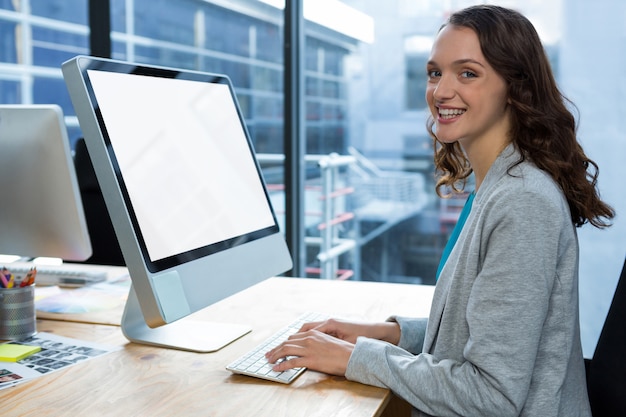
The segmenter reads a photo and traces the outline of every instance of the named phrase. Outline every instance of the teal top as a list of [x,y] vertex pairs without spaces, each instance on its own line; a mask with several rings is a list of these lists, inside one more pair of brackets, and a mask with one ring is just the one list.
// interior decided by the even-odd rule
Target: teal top
[[436,279],[438,279],[441,271],[445,264],[462,230],[466,220],[471,210],[472,205],[474,198],[475,193],[473,191],[468,197],[464,206],[460,214],[457,222],[443,251],[437,271],[436,275]]

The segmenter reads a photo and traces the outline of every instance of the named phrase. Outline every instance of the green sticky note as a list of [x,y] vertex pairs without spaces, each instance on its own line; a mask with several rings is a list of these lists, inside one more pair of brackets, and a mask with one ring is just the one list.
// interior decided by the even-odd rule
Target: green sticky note
[[0,361],[9,362],[16,362],[30,355],[40,351],[42,347],[36,346],[23,345],[12,343],[6,343],[4,344],[0,344]]

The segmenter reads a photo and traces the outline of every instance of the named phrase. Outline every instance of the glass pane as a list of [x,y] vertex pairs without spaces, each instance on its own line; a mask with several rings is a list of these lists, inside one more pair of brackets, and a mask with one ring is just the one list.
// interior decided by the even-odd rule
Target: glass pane
[[194,34],[197,29],[194,17],[197,5],[193,0],[191,1],[180,0],[175,2],[166,0],[153,0],[149,1],[141,0],[135,0],[133,5],[132,18],[134,33],[132,34],[149,39],[165,41],[181,45],[194,45]]
[[118,32],[122,33],[126,32],[126,21],[127,17],[126,8],[126,0],[110,0],[111,14],[111,28],[112,32]]
[[87,24],[87,1],[83,0],[29,0],[31,15],[48,18],[54,20],[80,24],[83,25]]
[[18,7],[18,3],[17,5],[13,0],[0,0],[0,9],[16,10],[16,7]]
[[14,81],[0,80],[0,103],[9,104],[15,104],[19,103],[20,93],[20,82]]
[[34,78],[33,91],[33,103],[54,103],[61,106],[65,115],[68,116],[73,116],[75,114],[64,80],[54,77],[38,76]]
[[18,54],[17,47],[18,44],[16,40],[18,26],[15,22],[4,21],[0,20],[0,62],[16,63]]
[[89,39],[87,34],[69,33],[68,31],[34,26],[32,29],[32,55],[33,65],[43,67],[60,68],[63,62],[70,59],[79,54],[88,54],[89,48]]

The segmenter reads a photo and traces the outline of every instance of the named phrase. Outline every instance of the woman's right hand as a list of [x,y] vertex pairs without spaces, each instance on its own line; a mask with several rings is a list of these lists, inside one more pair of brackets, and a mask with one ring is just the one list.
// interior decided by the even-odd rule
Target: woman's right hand
[[359,323],[336,319],[330,319],[325,321],[308,323],[302,326],[300,330],[278,346],[266,353],[267,360],[273,364],[273,370],[279,372],[296,367],[304,367],[334,375],[345,375],[348,362],[356,341],[359,336],[378,339],[397,344],[400,338],[400,329],[398,324],[394,322],[374,323]]

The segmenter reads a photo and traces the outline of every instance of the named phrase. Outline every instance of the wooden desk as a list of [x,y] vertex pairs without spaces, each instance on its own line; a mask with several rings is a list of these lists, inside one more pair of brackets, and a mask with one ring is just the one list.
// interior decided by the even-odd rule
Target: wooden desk
[[254,328],[252,332],[215,353],[200,354],[128,343],[117,326],[49,320],[38,320],[38,330],[95,342],[124,346],[122,350],[74,366],[0,392],[0,407],[2,416],[209,416],[213,417],[278,416],[364,416],[409,415],[410,409],[404,401],[398,399],[387,390],[348,381],[342,377],[334,377],[311,371],[306,372],[289,386],[232,374],[224,366],[266,338],[305,311],[316,311],[370,320],[383,320],[391,314],[424,316],[428,314],[433,287],[412,285],[288,278],[272,278],[194,314],[193,319],[248,324]]

